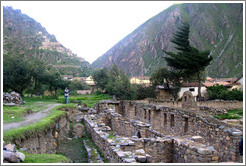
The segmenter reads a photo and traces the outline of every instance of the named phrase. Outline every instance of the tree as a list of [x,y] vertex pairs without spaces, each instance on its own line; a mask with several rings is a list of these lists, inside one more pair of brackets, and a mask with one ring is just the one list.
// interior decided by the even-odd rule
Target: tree
[[129,80],[125,74],[114,64],[110,70],[109,71],[109,76],[108,81],[105,89],[107,94],[114,95],[118,98],[123,99],[127,100],[126,99],[130,100],[135,98],[135,89],[131,85]]
[[198,89],[198,100],[201,100],[201,82],[203,77],[203,73],[205,69],[209,64],[211,62],[212,58],[209,51],[200,51],[197,49],[191,46],[189,40],[189,24],[185,23],[181,23],[181,24],[178,28],[178,30],[174,35],[172,40],[170,41],[176,45],[177,53],[169,52],[164,50],[164,51],[168,56],[164,58],[169,66],[170,66],[173,71],[173,72],[178,73],[185,79],[191,80],[191,78],[195,78],[195,80],[199,82]]
[[6,55],[3,59],[3,83],[4,91],[14,90],[15,91],[21,94],[21,96],[23,96],[23,92],[26,88],[30,86],[31,84],[32,74],[31,76],[32,70],[31,65],[29,61],[26,59],[25,59],[23,55],[20,55],[17,57],[9,55]]
[[68,87],[70,83],[69,81],[66,81],[62,79],[58,71],[49,71],[47,75],[46,76],[45,80],[47,81],[47,85],[49,86],[49,91],[50,91],[54,90],[55,92],[55,97],[57,97],[57,90],[60,89],[65,89],[65,87]]
[[243,92],[240,90],[236,89],[228,90],[225,86],[217,84],[207,88],[208,98],[208,99],[212,100],[216,99],[231,100],[236,100],[243,101]]
[[92,76],[94,81],[95,81],[95,86],[103,91],[105,90],[109,77],[108,72],[109,71],[105,68],[98,70],[94,72]]
[[110,70],[104,68],[97,71],[93,74],[93,78],[95,82],[97,88],[99,88],[109,95],[114,95],[118,98],[123,99],[135,99],[136,97],[136,88],[135,88],[131,85],[129,80],[127,76],[114,64]]
[[153,86],[156,87],[158,85],[162,85],[166,88],[169,89],[173,96],[175,100],[178,98],[178,93],[180,90],[180,77],[179,73],[174,72],[169,70],[165,68],[161,68],[157,70],[151,75],[150,80]]

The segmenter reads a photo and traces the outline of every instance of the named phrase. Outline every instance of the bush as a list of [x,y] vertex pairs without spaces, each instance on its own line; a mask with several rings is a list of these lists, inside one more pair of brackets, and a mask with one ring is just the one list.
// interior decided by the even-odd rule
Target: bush
[[223,85],[219,85],[217,84],[215,85],[207,88],[208,96],[209,99],[212,100],[216,99],[229,100],[236,100],[243,101],[243,92],[241,90],[235,89],[231,90],[231,91],[227,89]]
[[77,90],[89,90],[91,87],[88,85],[82,83],[76,80],[74,81],[73,81],[69,84],[68,88],[70,91]]
[[136,99],[141,100],[141,99],[150,98],[155,98],[156,96],[156,90],[155,90],[156,88],[154,86],[146,87],[142,85],[136,85],[137,88],[136,93]]
[[228,90],[223,92],[222,97],[222,99],[227,100],[236,100],[243,101],[243,92],[239,90],[235,89],[234,89],[230,91]]

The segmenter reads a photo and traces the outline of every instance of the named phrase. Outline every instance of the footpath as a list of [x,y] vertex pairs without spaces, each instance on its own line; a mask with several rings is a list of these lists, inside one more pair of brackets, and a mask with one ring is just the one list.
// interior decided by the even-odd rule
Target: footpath
[[9,123],[3,123],[3,130],[7,130],[13,128],[17,128],[31,124],[32,124],[38,121],[47,116],[50,110],[57,106],[61,105],[62,104],[51,104],[47,109],[40,111],[36,113],[33,113],[28,115],[23,119],[25,119],[24,121]]

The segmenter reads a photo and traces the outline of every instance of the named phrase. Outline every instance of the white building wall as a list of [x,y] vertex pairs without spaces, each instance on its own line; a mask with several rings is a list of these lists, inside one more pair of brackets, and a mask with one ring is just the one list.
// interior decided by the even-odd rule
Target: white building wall
[[[185,91],[189,91],[191,89],[189,88],[194,88],[194,91],[191,91],[191,92],[193,96],[197,96],[198,94],[198,87],[181,87],[181,89],[179,93],[179,98],[182,98],[183,94]],[[206,92],[206,87],[201,87],[201,91],[202,97]]]

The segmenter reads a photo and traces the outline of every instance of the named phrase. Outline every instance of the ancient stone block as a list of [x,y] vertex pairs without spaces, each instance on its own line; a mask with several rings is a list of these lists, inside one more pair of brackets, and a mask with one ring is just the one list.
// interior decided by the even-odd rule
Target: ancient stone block
[[4,146],[3,149],[8,151],[15,152],[16,150],[16,145],[14,144],[8,144]]
[[197,107],[194,96],[192,94],[190,91],[187,91],[183,93],[182,100],[182,107],[187,109],[196,108]]
[[218,161],[219,157],[218,156],[214,156],[210,159],[213,161]]
[[3,159],[9,161],[7,162],[16,163],[20,161],[16,154],[13,152],[8,151],[4,150],[3,153]]
[[15,152],[16,155],[20,160],[21,161],[23,162],[25,159],[25,155],[23,153],[19,152]]
[[72,135],[74,136],[78,136],[76,137],[81,138],[83,136],[85,129],[83,125],[79,123],[75,125],[72,129]]

